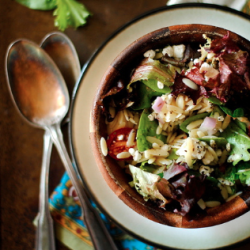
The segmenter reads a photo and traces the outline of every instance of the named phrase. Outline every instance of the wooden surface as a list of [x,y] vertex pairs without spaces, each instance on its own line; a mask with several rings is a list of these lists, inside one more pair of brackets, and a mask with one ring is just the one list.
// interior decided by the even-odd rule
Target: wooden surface
[[[25,38],[33,41],[39,43],[47,33],[58,30],[54,26],[54,18],[51,11],[39,11],[31,10],[19,4],[13,0],[0,0],[0,96],[0,111],[1,115],[0,126],[0,166],[1,170],[0,175],[1,197],[0,201],[1,211],[1,232],[0,249],[7,250],[24,250],[34,249],[34,241],[35,229],[32,222],[36,215],[38,210],[38,196],[42,148],[42,143],[43,131],[32,127],[22,120],[15,109],[11,100],[7,87],[4,69],[4,59],[7,47],[13,41],[19,38]],[[82,66],[97,48],[118,28],[135,17],[149,10],[165,5],[167,1],[163,0],[153,1],[149,0],[80,0],[92,12],[93,16],[89,18],[87,25],[76,30],[69,28],[64,32],[73,42],[79,55]],[[58,183],[64,171],[63,167],[57,153],[54,149],[51,161],[50,184],[50,190],[52,191]],[[250,243],[230,249],[245,250],[250,248]],[[67,248],[57,241],[57,250],[66,250]],[[66,126],[63,132],[67,132]]]

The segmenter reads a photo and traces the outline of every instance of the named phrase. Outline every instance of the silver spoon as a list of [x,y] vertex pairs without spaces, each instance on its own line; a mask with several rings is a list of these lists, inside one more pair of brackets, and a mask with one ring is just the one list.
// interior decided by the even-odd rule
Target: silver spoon
[[41,172],[40,179],[39,204],[39,209],[38,216],[36,233],[35,248],[37,250],[45,250],[43,249],[51,250],[56,250],[55,243],[55,238],[53,220],[50,213],[48,200],[49,198],[49,189],[48,191],[50,158],[52,149],[52,141],[50,135],[48,131],[45,131],[43,138],[43,152]]
[[[49,198],[49,192],[48,188],[49,184],[49,174],[50,160],[52,148],[52,141],[49,132],[45,131],[43,138],[44,145],[43,146],[43,152],[41,172],[40,180],[39,203],[39,210],[37,224],[35,248],[37,250],[55,250],[55,238],[53,220],[50,213],[48,200]],[[60,32],[53,32],[45,36],[40,45],[40,47],[46,51],[56,64],[63,76],[66,81],[67,85],[70,95],[71,95],[73,88],[80,74],[80,64],[79,59],[73,44],[67,36]]]
[[[67,85],[69,96],[71,96],[75,85],[77,80],[80,76],[81,68],[78,56],[74,46],[69,38],[64,34],[60,32],[53,32],[46,35],[41,42],[40,47],[44,49],[49,55],[53,60],[62,74],[63,77]],[[64,118],[64,122],[69,122],[69,117],[68,115]]]
[[50,134],[53,142],[57,148],[59,154],[79,198],[83,212],[84,219],[95,248],[99,250],[108,250],[117,249],[103,222],[95,210],[89,204],[88,198],[82,184],[77,177],[77,175],[72,165],[64,143],[61,131],[60,124],[62,120],[68,112],[69,104],[69,95],[63,78],[60,72],[52,60],[45,51],[41,49],[38,45],[26,40],[17,40],[9,46],[6,58],[6,72],[9,89],[15,104],[21,114],[31,125],[42,128]]

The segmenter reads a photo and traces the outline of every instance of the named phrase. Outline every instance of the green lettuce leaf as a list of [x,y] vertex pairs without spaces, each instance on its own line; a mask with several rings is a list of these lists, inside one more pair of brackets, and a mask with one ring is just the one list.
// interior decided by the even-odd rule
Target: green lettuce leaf
[[90,12],[88,11],[84,5],[74,0],[57,0],[57,8],[54,12],[53,15],[57,16],[56,17],[55,22],[55,26],[56,26],[61,30],[63,31],[69,26],[76,28],[85,24],[86,24],[87,20],[86,19],[90,16]]
[[243,161],[249,161],[250,159],[250,154],[248,151],[250,148],[250,139],[248,135],[233,121],[231,121],[231,122],[225,130],[221,133],[221,137],[223,137],[231,144],[231,148],[230,155],[228,159],[229,163],[230,161],[235,166],[238,162]]
[[148,117],[149,113],[150,114],[148,110],[146,108],[142,113],[140,119],[138,128],[137,133],[137,147],[140,152],[142,152],[148,149],[152,148],[152,144],[145,138],[148,136],[155,137],[158,139],[159,139],[165,143],[166,141],[166,136],[159,134],[161,135],[157,135],[156,133],[156,130],[158,126],[158,122],[156,120],[150,121]]
[[[236,184],[236,181],[240,180],[240,182],[244,185],[250,185],[250,162],[246,162],[242,161],[235,166],[231,165],[232,164],[227,164],[227,168],[225,173],[219,172],[221,171],[217,168],[215,169],[216,175],[219,178],[221,178],[229,181],[233,183],[234,184]],[[237,191],[237,186],[235,185],[230,187],[235,194]]]
[[219,115],[224,116],[225,113],[221,110],[219,106],[215,106],[214,105],[213,110],[210,115],[210,117],[214,117],[212,116],[216,113],[219,113]]
[[239,180],[240,178],[241,183],[249,186],[250,184],[250,170],[246,171],[243,172],[237,173],[239,176]]
[[140,168],[141,170],[155,174],[159,175],[162,179],[163,175],[163,172],[165,168],[165,166],[160,166],[153,164],[148,164],[148,161],[145,161],[141,163]]
[[237,109],[233,111],[228,108],[224,106],[220,106],[221,109],[227,114],[234,118],[239,117],[244,117],[244,109],[242,108],[237,108]]
[[237,175],[239,180],[240,180],[242,184],[249,185],[250,185],[250,162],[240,162],[237,166],[237,171],[236,175]]
[[188,118],[182,123],[180,125],[180,129],[185,132],[187,133],[189,132],[186,128],[190,123],[197,120],[202,119],[210,115],[210,113],[206,113],[208,112],[192,116]]
[[129,184],[134,187],[136,187],[135,188],[139,194],[143,196],[144,200],[148,201],[149,199],[152,200],[160,200],[163,202],[162,206],[166,205],[166,200],[159,191],[157,187],[157,183],[160,179],[160,176],[152,173],[146,172],[132,165],[128,165],[133,178],[133,182]]
[[163,89],[159,89],[157,85],[157,80],[153,79],[149,79],[147,80],[142,80],[143,83],[150,88],[155,91],[162,94],[167,94],[171,93],[172,89],[167,86],[165,84]]
[[57,4],[57,0],[17,0],[15,1],[31,9],[40,10],[51,10],[56,8]]
[[133,74],[130,82],[127,87],[128,89],[132,83],[143,80],[147,80],[151,79],[156,81],[157,82],[158,81],[169,87],[174,84],[174,82],[175,74],[166,66],[161,63],[157,60],[156,60],[145,58],[141,63],[135,70],[134,74]]
[[237,119],[234,120],[234,121],[246,134],[247,130],[247,124],[242,122]]
[[172,148],[168,157],[166,158],[170,160],[175,160],[179,158],[179,155],[176,154],[177,149],[173,148]]
[[159,92],[158,92],[147,86],[141,82],[137,82],[139,83],[136,83],[135,90],[134,90],[137,94],[135,103],[130,107],[134,110],[140,110],[148,108],[150,108],[152,105],[153,98],[157,96],[161,96],[163,94]]
[[211,96],[207,99],[212,103],[218,105],[223,105],[223,102],[222,102],[217,98],[215,96]]
[[221,178],[229,181],[233,183],[234,185],[235,183],[235,182],[238,178],[238,176],[236,174],[238,170],[237,171],[237,167],[230,164],[227,164],[227,167],[225,173],[219,172],[221,171],[217,168],[215,169],[217,178]]
[[225,138],[221,137],[208,137],[204,138],[198,138],[198,140],[203,141],[207,143],[209,145],[211,140],[214,140],[217,146],[220,147],[225,147],[228,142]]
[[79,2],[75,0],[15,0],[19,3],[31,9],[40,10],[52,10],[54,9],[53,15],[56,16],[55,20],[55,24],[59,29],[63,31],[69,26],[76,28],[83,25],[87,22],[87,19],[91,14],[86,8],[84,5]]

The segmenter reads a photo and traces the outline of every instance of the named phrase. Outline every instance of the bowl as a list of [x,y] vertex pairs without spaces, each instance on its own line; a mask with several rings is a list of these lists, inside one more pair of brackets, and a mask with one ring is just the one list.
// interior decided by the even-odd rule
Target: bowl
[[250,51],[250,42],[237,34],[229,31],[222,28],[208,25],[192,24],[186,25],[177,25],[163,28],[149,33],[139,38],[127,47],[113,60],[102,79],[99,85],[93,104],[90,122],[91,131],[90,136],[92,149],[94,154],[95,160],[102,175],[106,182],[119,199],[136,212],[141,215],[153,221],[163,224],[175,227],[190,228],[197,228],[213,226],[232,220],[243,214],[249,210],[249,203],[250,192],[246,191],[233,199],[217,207],[207,209],[207,215],[191,219],[187,216],[184,216],[159,208],[153,203],[149,201],[145,201],[141,195],[136,192],[137,191],[128,184],[131,180],[130,175],[126,174],[114,159],[109,156],[103,156],[100,143],[102,137],[107,138],[107,131],[105,118],[101,109],[99,101],[117,82],[121,76],[130,75],[132,70],[143,58],[143,54],[147,51],[153,49],[162,48],[167,44],[173,45],[180,44],[185,44],[188,42],[200,44],[205,44],[204,34],[211,38],[217,38],[222,37],[228,34],[231,40],[240,48],[245,51]]

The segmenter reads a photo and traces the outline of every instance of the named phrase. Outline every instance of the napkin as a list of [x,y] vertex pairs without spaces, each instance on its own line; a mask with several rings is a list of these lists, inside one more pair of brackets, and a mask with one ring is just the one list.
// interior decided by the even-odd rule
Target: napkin
[[[50,204],[50,209],[55,225],[55,231],[57,239],[67,246],[69,249],[76,250],[94,250],[90,237],[82,219],[81,209],[79,201],[74,188],[66,172],[62,177],[60,182],[51,195],[49,202]],[[159,250],[159,249],[144,243],[130,236],[120,229],[106,218],[104,214],[100,213],[100,215],[114,240],[117,245],[118,249],[125,250]],[[167,5],[195,2],[202,3],[209,3],[222,5],[230,7],[248,14],[250,14],[250,0],[196,0],[168,0]],[[98,209],[95,204],[91,203],[95,209]]]
[[[82,220],[81,209],[79,201],[74,188],[71,183],[71,182],[67,173],[64,173],[59,184],[55,189],[52,194],[49,201],[51,214],[54,221],[55,227],[55,233],[58,240],[59,240],[69,248],[73,250],[94,250],[93,246],[87,230]],[[106,218],[104,214],[100,213],[100,215],[104,222],[107,228],[115,242],[118,248],[124,250],[139,250],[143,249],[148,250],[157,250],[157,248],[148,245],[140,241],[135,239],[127,234],[117,227],[110,221]],[[96,205],[92,202],[93,207],[97,209]]]

